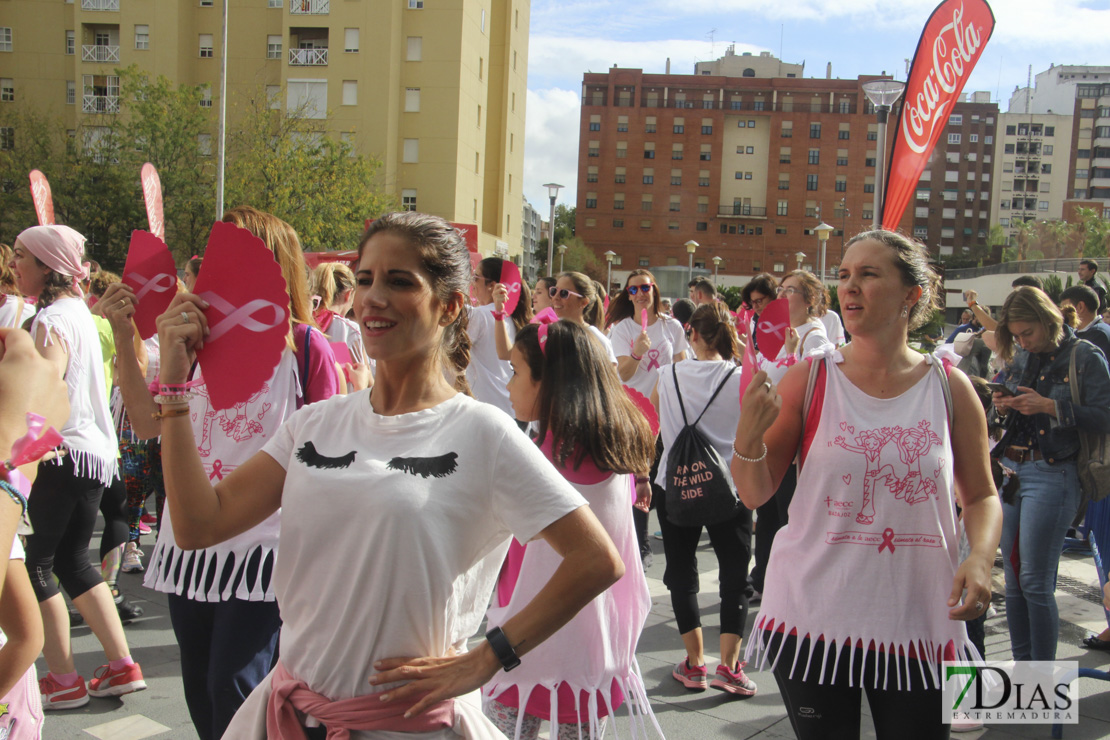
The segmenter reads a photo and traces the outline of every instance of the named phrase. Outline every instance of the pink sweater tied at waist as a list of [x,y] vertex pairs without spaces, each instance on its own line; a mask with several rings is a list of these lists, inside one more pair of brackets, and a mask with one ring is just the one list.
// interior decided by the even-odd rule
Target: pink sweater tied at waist
[[298,711],[314,718],[327,727],[327,740],[348,740],[351,730],[370,731],[427,732],[454,727],[454,700],[447,700],[433,705],[419,716],[407,719],[403,715],[417,700],[380,702],[377,693],[334,701],[311,690],[305,682],[292,676],[279,661],[271,678],[271,691],[266,710],[267,737],[271,740],[306,740],[307,736],[297,715]]

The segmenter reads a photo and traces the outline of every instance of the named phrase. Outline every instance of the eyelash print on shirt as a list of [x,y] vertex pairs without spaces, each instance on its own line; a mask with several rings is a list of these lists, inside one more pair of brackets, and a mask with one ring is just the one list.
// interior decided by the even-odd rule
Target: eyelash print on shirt
[[390,460],[387,466],[390,470],[402,471],[425,478],[429,477],[442,478],[452,474],[457,468],[457,453],[452,452],[436,457],[396,457]]
[[331,469],[348,468],[356,458],[356,450],[339,457],[328,457],[318,453],[313,443],[309,440],[296,452],[296,458],[307,466],[322,469]]

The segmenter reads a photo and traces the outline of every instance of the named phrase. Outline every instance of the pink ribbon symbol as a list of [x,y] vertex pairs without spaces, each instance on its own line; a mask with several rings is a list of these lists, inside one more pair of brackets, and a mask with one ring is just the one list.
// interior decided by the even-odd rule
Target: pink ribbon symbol
[[660,368],[660,364],[658,359],[661,351],[657,349],[651,349],[646,353],[646,357],[649,361],[646,370],[652,370],[650,369]]
[[157,275],[152,279],[148,279],[137,273],[133,273],[129,276],[140,288],[136,296],[136,301],[141,302],[144,297],[149,293],[153,292],[162,293],[176,288],[176,277],[168,273],[161,273]]
[[[199,296],[226,317],[210,328],[210,333],[205,340],[207,344],[213,343],[233,328],[240,325],[253,332],[264,332],[281,324],[286,318],[283,307],[263,299],[255,299],[238,308],[212,291],[207,291]],[[273,317],[269,324],[252,318],[253,314],[268,308],[272,310]]]
[[886,548],[889,548],[892,553],[895,551],[895,546],[893,541],[894,531],[892,528],[886,528],[882,535],[883,539],[878,549],[880,553]]
[[767,321],[760,321],[758,325],[758,331],[770,334],[776,334],[788,327],[788,323],[772,324]]
[[508,286],[508,294],[517,294],[521,291],[521,286],[519,283],[515,283]]
[[50,451],[62,443],[62,436],[52,427],[44,429],[45,421],[44,417],[29,412],[26,416],[28,433],[14,442],[12,446],[10,459],[4,464],[11,469],[38,460]]
[[214,478],[214,479],[221,480],[224,478],[222,462],[221,460],[215,460],[212,466],[212,471],[210,475],[210,480]]

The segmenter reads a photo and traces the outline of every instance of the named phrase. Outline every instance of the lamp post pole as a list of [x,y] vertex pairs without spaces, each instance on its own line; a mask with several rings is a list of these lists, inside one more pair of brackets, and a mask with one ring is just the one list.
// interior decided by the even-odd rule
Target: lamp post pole
[[813,230],[817,235],[819,242],[819,277],[823,282],[826,278],[826,252],[828,239],[830,234],[835,229],[827,224],[823,222]]
[[722,258],[718,255],[719,256],[714,256],[712,260],[714,264],[714,285],[716,288],[718,282],[719,270],[720,263],[722,262]]
[[606,294],[608,295],[611,290],[611,285],[612,267],[613,261],[616,256],[616,252],[609,250],[604,253],[608,266],[608,273],[606,287]]
[[874,105],[878,124],[875,181],[872,224],[873,228],[880,228],[882,216],[880,212],[883,196],[886,147],[886,132],[888,116],[892,106],[902,94],[905,88],[905,83],[892,80],[877,80],[863,84],[863,90],[869,101]]
[[693,240],[688,240],[685,244],[688,254],[688,283],[693,281],[692,273],[693,267],[693,256],[699,244]]
[[559,190],[565,187],[559,184],[549,183],[544,185],[548,190],[550,202],[549,239],[548,251],[546,268],[548,275],[552,274],[553,270],[554,234],[554,220],[555,206]]

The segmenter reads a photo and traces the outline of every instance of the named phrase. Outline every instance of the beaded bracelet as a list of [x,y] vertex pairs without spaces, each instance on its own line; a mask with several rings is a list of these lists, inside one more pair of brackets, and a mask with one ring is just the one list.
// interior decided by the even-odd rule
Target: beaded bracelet
[[750,458],[743,455],[737,451],[734,443],[732,448],[733,456],[744,462],[755,463],[763,461],[767,457],[768,449],[766,443],[762,442],[762,454],[757,458]]
[[154,401],[160,405],[174,405],[187,404],[195,395],[191,393],[183,393],[185,394],[171,395],[163,395],[159,394],[154,397]]
[[182,395],[188,393],[191,386],[191,384],[160,384],[158,387],[158,393],[162,395]]
[[186,406],[175,409],[155,412],[151,413],[152,419],[159,420],[166,418],[170,418],[184,416],[190,414],[190,409]]
[[21,506],[22,510],[21,516],[26,515],[27,505],[27,501],[23,494],[12,484],[6,480],[0,480],[0,486],[12,499],[14,501]]

